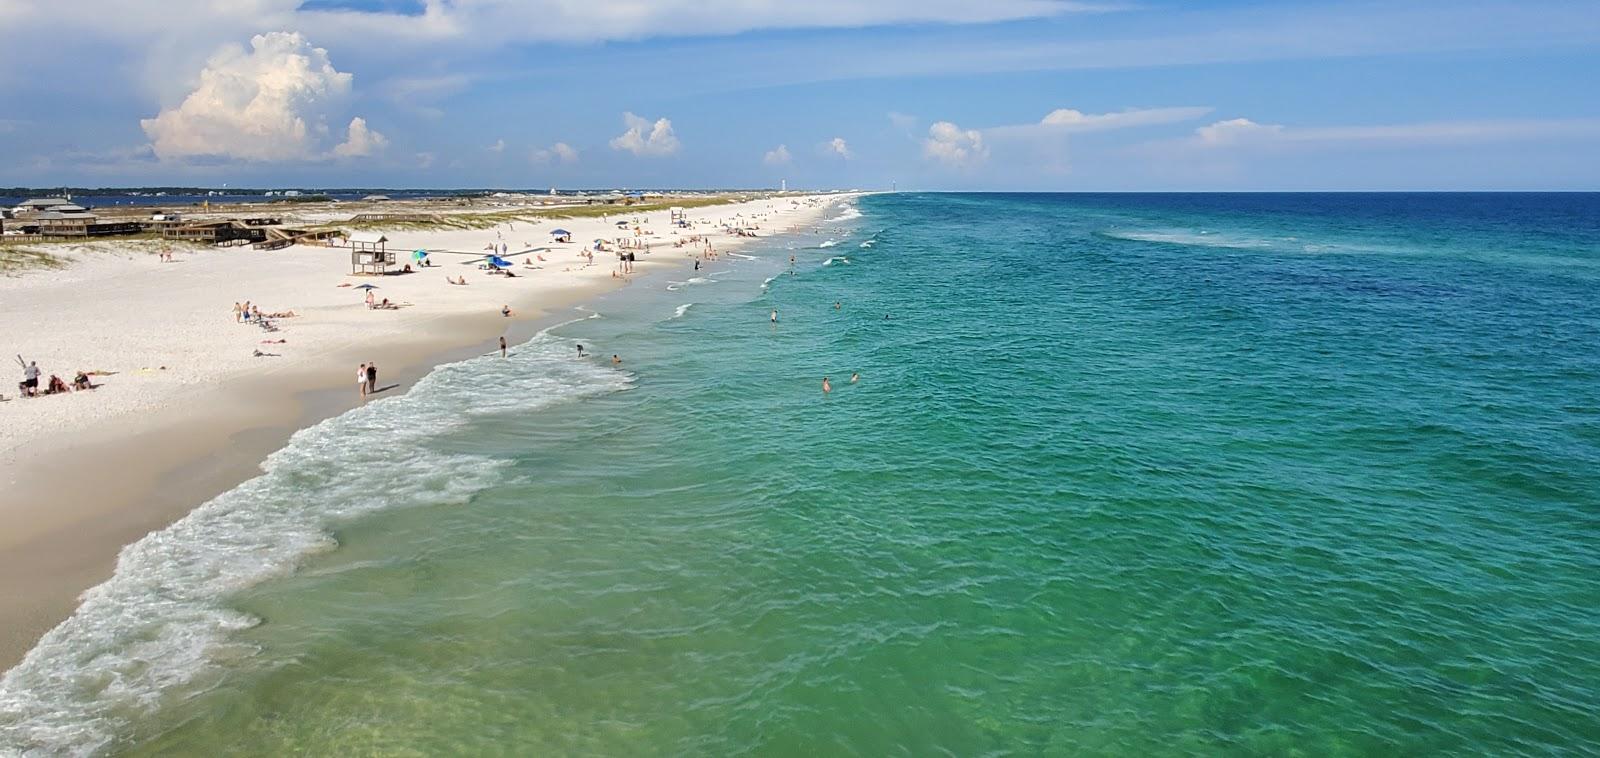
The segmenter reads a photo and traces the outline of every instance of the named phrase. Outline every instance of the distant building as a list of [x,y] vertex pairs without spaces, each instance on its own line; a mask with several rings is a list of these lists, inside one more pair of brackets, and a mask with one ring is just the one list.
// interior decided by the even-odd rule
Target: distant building
[[37,198],[26,200],[14,207],[15,213],[22,214],[43,212],[55,209],[61,206],[74,206],[71,200],[63,198]]
[[73,237],[101,236],[136,233],[140,231],[140,224],[136,222],[103,222],[94,214],[81,211],[74,212],[46,211],[33,214],[31,219],[19,225],[25,230],[31,227],[36,233],[44,236]]

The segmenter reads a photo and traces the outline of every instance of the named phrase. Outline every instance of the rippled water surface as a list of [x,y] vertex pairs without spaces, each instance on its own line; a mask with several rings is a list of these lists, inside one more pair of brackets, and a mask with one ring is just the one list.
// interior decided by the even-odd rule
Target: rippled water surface
[[[158,552],[206,554],[205,596],[139,605],[168,582],[125,583],[126,607],[95,620],[94,655],[67,637],[11,675],[0,720],[0,740],[135,754],[678,754],[845,755],[1162,754],[1380,755],[1583,754],[1600,749],[1600,196],[1589,195],[989,196],[871,196],[806,234],[773,238],[702,270],[648,280],[515,351],[442,369],[414,392],[299,435],[265,478],[223,497],[222,512],[270,516],[191,528]],[[155,665],[137,659],[169,638],[203,654]],[[624,365],[575,358],[575,342]]]

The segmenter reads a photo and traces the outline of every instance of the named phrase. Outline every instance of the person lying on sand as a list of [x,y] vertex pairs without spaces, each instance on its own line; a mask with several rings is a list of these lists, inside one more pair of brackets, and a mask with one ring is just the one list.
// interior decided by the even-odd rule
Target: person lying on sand
[[74,390],[79,391],[93,389],[97,388],[98,385],[93,384],[87,374],[80,369],[74,378],[73,385]]
[[65,393],[69,391],[67,384],[57,375],[51,375],[48,384],[45,394],[58,394]]

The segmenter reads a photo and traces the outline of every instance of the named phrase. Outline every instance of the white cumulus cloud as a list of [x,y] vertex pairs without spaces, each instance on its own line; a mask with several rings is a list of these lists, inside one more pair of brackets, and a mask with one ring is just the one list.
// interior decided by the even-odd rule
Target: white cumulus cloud
[[964,130],[954,123],[940,120],[929,127],[929,136],[923,142],[923,152],[924,156],[952,167],[965,168],[976,166],[986,161],[990,154],[989,148],[984,144],[983,133],[974,129]]
[[[202,156],[256,161],[301,160],[323,155],[332,136],[328,120],[350,95],[353,75],[335,70],[325,49],[314,47],[299,32],[275,32],[253,36],[248,50],[234,44],[213,56],[200,73],[198,85],[176,106],[162,110],[156,117],[140,121],[156,156],[162,160]],[[348,126],[346,142],[334,149],[335,155],[365,155],[381,147],[387,141],[358,117]]]
[[381,151],[388,145],[388,139],[382,134],[368,127],[364,118],[354,117],[347,128],[347,139],[333,148],[334,155],[342,157],[365,157]]
[[611,140],[609,144],[613,149],[630,152],[637,156],[666,156],[674,154],[680,149],[681,144],[675,135],[670,120],[663,117],[652,122],[631,112],[624,112],[623,119],[627,128],[624,133]]
[[563,142],[557,142],[547,148],[535,149],[531,155],[531,160],[538,164],[548,164],[553,163],[565,165],[577,162],[578,158],[578,150]]
[[763,163],[768,166],[784,166],[792,163],[792,156],[786,145],[781,144],[772,150],[766,152],[763,157]]
[[847,160],[853,158],[854,154],[849,147],[845,139],[841,137],[836,137],[824,143],[820,146],[820,150],[824,155],[835,156]]
[[488,146],[486,150],[493,153],[503,153],[506,147],[505,139],[497,139],[494,143]]

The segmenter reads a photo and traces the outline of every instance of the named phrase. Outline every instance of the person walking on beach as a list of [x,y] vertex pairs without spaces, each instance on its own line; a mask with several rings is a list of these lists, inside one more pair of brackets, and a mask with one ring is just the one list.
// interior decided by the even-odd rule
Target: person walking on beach
[[367,388],[366,390],[368,394],[375,394],[377,390],[377,384],[378,370],[375,363],[368,363],[365,370],[367,383]]
[[368,393],[368,382],[367,365],[364,363],[358,367],[358,384],[359,396],[363,401]]
[[237,300],[233,307],[233,314],[235,317],[236,323],[242,322],[243,307]]
[[499,339],[499,345],[501,354],[503,358],[507,357],[507,339],[502,335]]

